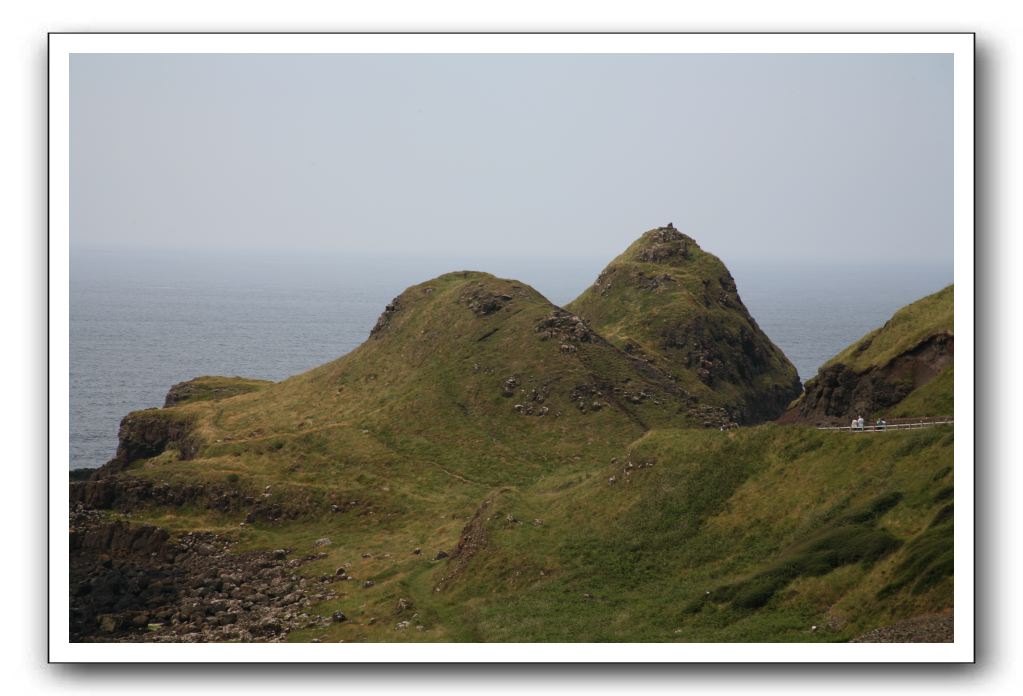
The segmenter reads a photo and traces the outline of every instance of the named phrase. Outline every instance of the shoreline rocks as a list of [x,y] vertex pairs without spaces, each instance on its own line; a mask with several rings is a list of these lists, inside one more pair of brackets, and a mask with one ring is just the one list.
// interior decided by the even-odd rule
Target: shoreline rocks
[[78,505],[73,507],[70,519],[70,638],[77,642],[216,642],[220,641],[281,642],[291,630],[345,619],[310,615],[307,610],[312,603],[337,597],[331,586],[337,579],[308,580],[293,571],[316,556],[289,561],[275,551],[234,553],[231,541],[210,532],[193,532],[175,539],[165,530],[154,526],[104,521],[101,514]]

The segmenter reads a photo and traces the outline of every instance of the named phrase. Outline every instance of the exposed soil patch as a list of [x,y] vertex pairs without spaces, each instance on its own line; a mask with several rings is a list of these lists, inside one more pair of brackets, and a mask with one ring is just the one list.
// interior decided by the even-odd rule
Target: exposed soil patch
[[463,529],[455,548],[448,556],[448,571],[435,587],[435,591],[441,591],[465,569],[473,557],[486,547],[488,540],[486,525],[486,513],[493,501],[487,499],[481,504],[469,522]]

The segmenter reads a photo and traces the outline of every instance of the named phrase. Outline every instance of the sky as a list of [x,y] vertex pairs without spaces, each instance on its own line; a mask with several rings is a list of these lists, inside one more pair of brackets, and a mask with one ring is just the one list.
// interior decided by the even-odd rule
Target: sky
[[609,260],[642,233],[669,221],[728,263],[903,264],[947,266],[951,277],[953,246],[953,92],[951,56],[914,54],[736,55],[331,55],[75,54],[71,59],[71,248],[158,251],[192,254],[235,252],[321,256],[391,255],[412,258],[591,257]]

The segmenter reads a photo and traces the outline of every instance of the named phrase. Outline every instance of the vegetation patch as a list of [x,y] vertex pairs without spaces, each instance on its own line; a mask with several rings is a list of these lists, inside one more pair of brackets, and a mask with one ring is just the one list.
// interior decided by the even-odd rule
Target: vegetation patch
[[868,567],[900,546],[901,542],[885,530],[871,526],[878,518],[897,504],[903,498],[901,493],[893,492],[875,500],[862,509],[841,518],[831,527],[815,534],[812,538],[785,551],[769,567],[746,580],[719,588],[708,595],[708,599],[715,602],[730,602],[738,608],[757,609],[767,604],[776,593],[798,577],[821,576],[847,564],[858,563]]
[[912,595],[919,595],[940,583],[944,578],[954,576],[954,564],[953,523],[954,519],[953,506],[947,505],[939,510],[926,530],[910,541],[906,546],[903,560],[895,569],[893,580],[878,592],[878,598],[886,598],[907,587]]
[[202,376],[188,381],[175,384],[169,391],[165,399],[164,408],[183,404],[201,401],[226,399],[241,394],[259,391],[273,383],[266,380],[249,379],[240,377]]

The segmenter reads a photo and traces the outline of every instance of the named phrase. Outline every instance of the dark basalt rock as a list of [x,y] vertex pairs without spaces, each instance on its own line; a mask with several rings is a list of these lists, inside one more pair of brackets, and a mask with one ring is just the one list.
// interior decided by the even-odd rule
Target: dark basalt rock
[[513,296],[503,293],[495,293],[481,286],[465,290],[460,297],[460,302],[466,306],[475,314],[480,317],[488,316],[502,309],[505,305],[513,300]]
[[92,478],[97,479],[118,473],[135,461],[156,456],[168,450],[177,450],[183,460],[195,459],[204,443],[196,433],[194,418],[189,414],[171,410],[153,408],[130,413],[121,420],[118,434],[119,442],[117,451],[113,459],[93,473]]
[[[123,473],[85,480],[73,480],[69,482],[69,499],[72,505],[78,505],[91,510],[117,510],[128,511],[150,507],[178,507],[190,505],[220,512],[246,512],[245,523],[275,522],[299,517],[310,513],[317,505],[316,501],[309,501],[294,497],[252,496],[229,484],[176,484],[139,478]],[[365,509],[353,500],[344,505],[332,504],[337,512]],[[324,502],[325,507],[332,505]]]
[[381,333],[389,326],[393,318],[401,309],[400,298],[395,298],[392,302],[388,304],[369,334],[373,338],[378,338]]
[[[947,333],[931,335],[909,350],[899,355],[884,365],[858,372],[843,364],[831,365],[821,369],[815,377],[807,382],[805,398],[781,418],[780,422],[837,422],[842,423],[858,415],[872,415],[881,413],[899,403],[914,390],[926,384],[954,361],[954,335]],[[870,345],[865,340],[858,348],[860,353]]]
[[174,540],[167,531],[153,526],[104,521],[95,513],[74,505],[70,518],[70,638],[77,642],[151,642],[276,641],[284,639],[289,631],[315,623],[323,625],[344,620],[343,611],[329,617],[312,617],[303,610],[309,603],[335,597],[329,588],[333,578],[318,583],[298,576],[293,570],[316,556],[290,561],[275,558],[272,552],[232,553],[230,542],[212,533],[194,532]]

